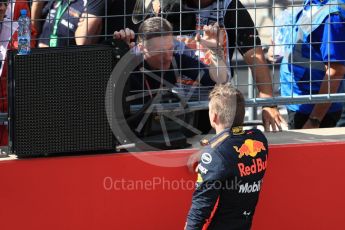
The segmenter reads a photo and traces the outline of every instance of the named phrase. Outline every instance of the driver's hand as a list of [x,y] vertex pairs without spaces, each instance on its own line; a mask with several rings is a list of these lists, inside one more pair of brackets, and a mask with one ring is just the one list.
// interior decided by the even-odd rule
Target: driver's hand
[[116,40],[122,40],[126,42],[130,48],[133,48],[135,46],[135,42],[133,42],[135,38],[135,34],[134,31],[128,28],[117,31],[115,31],[113,35],[113,38]]
[[199,151],[195,153],[190,156],[187,163],[188,168],[190,172],[195,172],[197,166],[200,160],[201,155],[201,151]]
[[263,107],[262,110],[262,118],[265,132],[269,132],[271,131],[275,132],[278,131],[282,131],[282,125],[287,126],[287,124],[285,120],[280,113],[278,109],[279,108],[273,107],[274,108],[268,107]]

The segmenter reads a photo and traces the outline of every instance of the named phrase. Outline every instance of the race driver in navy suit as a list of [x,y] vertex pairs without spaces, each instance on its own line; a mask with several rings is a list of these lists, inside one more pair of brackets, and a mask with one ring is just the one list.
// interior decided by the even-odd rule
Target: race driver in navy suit
[[[199,160],[196,170],[198,174],[195,191],[193,192],[192,204],[188,214],[185,229],[190,230],[204,229],[229,230],[235,229],[242,230],[251,228],[252,221],[262,185],[267,165],[268,149],[267,140],[261,131],[256,129],[246,130],[242,128],[245,112],[245,108],[243,95],[229,83],[216,85],[210,94],[209,113],[211,126],[216,130],[216,136],[207,142],[204,142],[205,146],[197,156]],[[193,160],[189,163],[192,164]]]

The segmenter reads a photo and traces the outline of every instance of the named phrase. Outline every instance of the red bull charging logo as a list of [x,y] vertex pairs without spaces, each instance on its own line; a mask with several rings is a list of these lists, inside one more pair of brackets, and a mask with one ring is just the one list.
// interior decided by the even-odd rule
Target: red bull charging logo
[[241,158],[244,156],[249,156],[254,157],[260,152],[263,150],[267,150],[262,142],[250,139],[245,140],[245,141],[239,149],[237,146],[233,146],[236,152],[239,153],[239,158]]

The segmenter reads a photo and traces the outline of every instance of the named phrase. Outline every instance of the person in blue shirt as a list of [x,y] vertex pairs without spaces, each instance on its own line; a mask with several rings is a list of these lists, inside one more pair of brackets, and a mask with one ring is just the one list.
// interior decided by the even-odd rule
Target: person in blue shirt
[[[285,42],[286,46],[280,70],[281,84],[281,95],[290,97],[292,96],[337,93],[341,88],[345,73],[345,13],[344,0],[306,0],[303,7],[293,15],[293,26],[285,36]],[[295,104],[287,105],[290,129],[300,129],[326,127],[334,127],[339,119],[342,111],[342,103],[321,103],[319,104]]]

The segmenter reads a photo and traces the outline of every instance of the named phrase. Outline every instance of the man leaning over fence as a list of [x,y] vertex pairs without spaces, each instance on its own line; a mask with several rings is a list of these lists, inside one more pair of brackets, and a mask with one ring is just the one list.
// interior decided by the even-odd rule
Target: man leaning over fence
[[[289,97],[303,95],[337,93],[342,88],[338,86],[343,83],[345,72],[345,0],[327,0],[323,1],[317,0],[306,0],[302,8],[290,10],[290,15],[283,30],[283,42],[284,48],[282,53],[283,57],[280,69],[281,89],[281,95]],[[319,104],[307,104],[287,105],[290,129],[334,127],[339,119],[342,111],[342,103],[321,103]]]
[[[203,86],[212,86],[216,83],[224,83],[228,81],[228,73],[222,50],[217,48],[223,34],[219,30],[220,28],[216,25],[204,27],[204,36],[198,35],[196,41],[205,45],[211,49],[213,57],[212,61],[209,66],[204,65],[198,60],[184,54],[175,49],[175,44],[172,27],[171,23],[165,19],[160,17],[154,17],[144,20],[139,28],[138,35],[138,43],[135,48],[133,40],[136,34],[128,28],[114,32],[115,39],[124,40],[130,46],[143,55],[143,64],[136,68],[144,73],[150,71],[154,72],[157,76],[163,76],[164,80],[172,84],[177,84],[189,81],[195,86],[200,83]],[[135,88],[138,90],[149,90],[147,84],[142,85],[141,73],[136,82],[140,85]],[[155,88],[164,87],[159,81],[153,82],[154,79],[147,78],[143,80],[153,84]],[[204,75],[200,77],[200,69],[204,70]],[[216,68],[221,66],[223,68]],[[176,73],[179,73],[176,77]]]
[[[170,89],[171,92],[176,92],[185,100],[193,100],[193,93],[206,92],[217,83],[224,83],[228,81],[228,69],[225,63],[223,50],[217,49],[222,33],[217,25],[209,26],[205,26],[203,36],[199,35],[196,38],[198,43],[205,45],[212,50],[213,59],[209,66],[204,65],[199,59],[186,55],[179,50],[175,50],[175,40],[173,35],[172,26],[166,19],[159,17],[152,17],[143,21],[139,28],[138,35],[138,44],[132,50],[141,61],[130,76],[129,91],[143,97],[130,103],[139,104],[141,100],[147,103],[160,97],[159,90],[165,90]],[[125,40],[129,45],[133,46],[134,32],[127,28],[119,31],[116,31],[114,35],[116,39]],[[139,118],[130,126],[134,127],[138,125],[136,122],[140,122]]]

